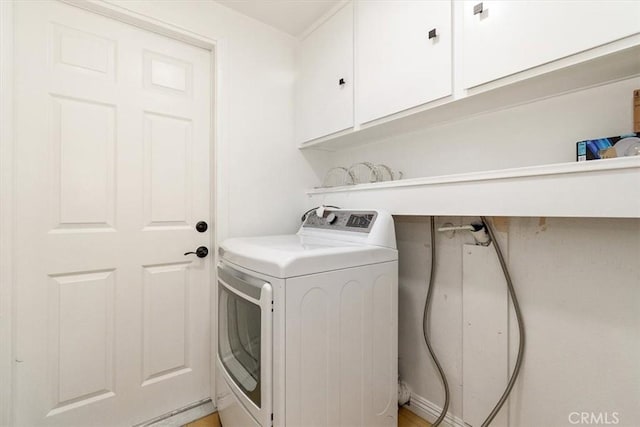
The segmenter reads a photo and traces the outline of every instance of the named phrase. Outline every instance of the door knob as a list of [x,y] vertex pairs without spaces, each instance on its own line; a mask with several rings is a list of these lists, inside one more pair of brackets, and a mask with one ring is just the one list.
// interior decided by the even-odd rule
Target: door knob
[[197,257],[202,258],[206,257],[208,254],[208,248],[204,246],[201,246],[197,248],[195,252],[188,252],[184,253],[185,256],[191,254],[195,254]]
[[196,225],[196,227],[195,227],[197,231],[202,233],[203,232],[207,231],[208,227],[208,224],[204,221],[199,221]]

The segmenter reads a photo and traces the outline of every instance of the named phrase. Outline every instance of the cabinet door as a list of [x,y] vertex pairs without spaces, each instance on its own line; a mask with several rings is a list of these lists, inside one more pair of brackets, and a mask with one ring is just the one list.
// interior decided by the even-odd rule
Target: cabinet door
[[298,142],[304,142],[316,139],[349,128],[353,126],[353,5],[349,2],[333,16],[304,39],[299,48],[298,60],[297,101],[297,114],[296,121]]
[[[465,1],[463,8],[464,85],[468,88],[481,84],[586,50],[640,32],[640,1],[566,1]],[[478,12],[481,4],[484,12]]]
[[357,92],[356,115],[358,123],[367,122],[450,95],[452,91],[451,73],[452,65],[451,1],[359,1],[356,5],[356,48]]

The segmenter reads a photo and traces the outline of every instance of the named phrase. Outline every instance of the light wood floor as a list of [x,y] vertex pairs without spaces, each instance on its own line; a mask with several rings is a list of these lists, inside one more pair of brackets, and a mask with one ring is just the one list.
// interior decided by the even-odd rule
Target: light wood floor
[[[405,408],[400,408],[398,415],[398,427],[432,427],[429,423],[412,412]],[[186,425],[185,427],[222,427],[217,413],[215,413],[195,421]]]
[[221,425],[218,414],[217,412],[205,417],[197,420],[188,424],[183,427],[221,427]]
[[398,427],[431,427],[431,424],[406,408],[400,407],[398,414]]

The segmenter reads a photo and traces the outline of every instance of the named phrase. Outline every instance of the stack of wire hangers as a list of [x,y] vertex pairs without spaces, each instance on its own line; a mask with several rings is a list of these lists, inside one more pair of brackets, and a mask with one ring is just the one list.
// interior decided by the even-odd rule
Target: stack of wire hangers
[[340,166],[332,168],[326,173],[321,188],[333,187],[369,183],[398,180],[403,176],[402,172],[395,172],[388,166],[384,164],[375,164],[368,162],[360,162],[352,165],[348,168]]

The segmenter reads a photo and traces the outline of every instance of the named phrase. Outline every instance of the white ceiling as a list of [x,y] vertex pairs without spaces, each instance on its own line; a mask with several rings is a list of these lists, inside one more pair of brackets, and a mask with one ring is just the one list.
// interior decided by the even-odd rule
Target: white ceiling
[[298,37],[318,19],[326,13],[341,0],[216,0],[221,4],[276,28],[294,36]]

